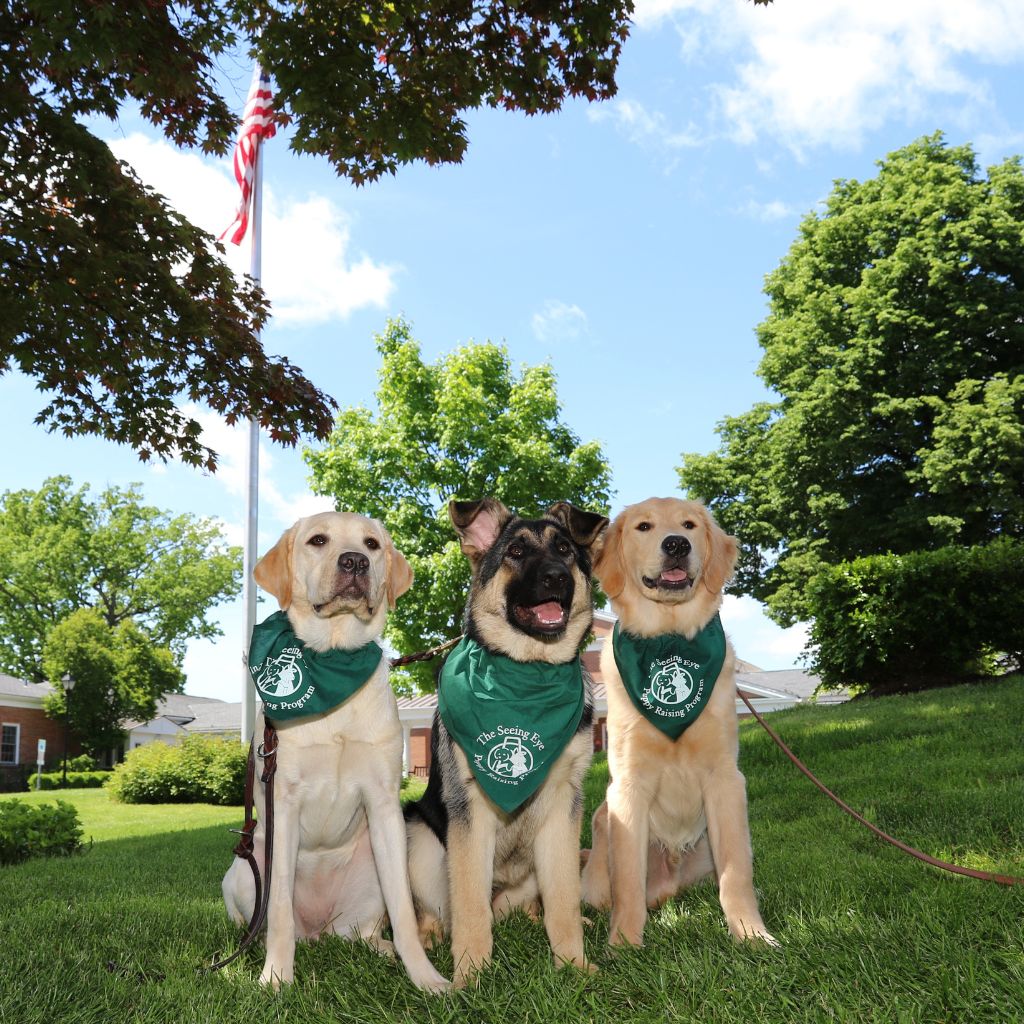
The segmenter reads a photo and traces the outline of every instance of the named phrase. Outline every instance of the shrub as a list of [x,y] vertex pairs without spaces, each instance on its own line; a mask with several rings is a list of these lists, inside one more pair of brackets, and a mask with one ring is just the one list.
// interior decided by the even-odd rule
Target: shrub
[[953,547],[904,555],[869,556],[826,569],[812,580],[809,591],[814,620],[811,632],[811,668],[820,675],[825,689],[851,685],[877,692],[943,685],[993,672],[998,659],[1024,668],[1024,543],[1005,538],[984,546],[971,548]]
[[198,802],[228,805],[242,804],[248,748],[236,740],[214,739],[192,736],[175,746],[154,742],[135,748],[113,772],[107,787],[113,798],[126,803],[157,803]]
[[[72,771],[69,761],[69,769],[67,773],[67,788],[101,788],[111,776],[110,770],[80,770]],[[64,772],[60,770],[40,774],[34,773],[28,777],[28,788],[32,790],[37,788],[48,790],[64,788]]]
[[83,772],[91,772],[100,770],[99,765],[93,757],[88,754],[81,754],[68,760],[67,765],[68,771]]
[[44,804],[32,805],[16,799],[0,801],[0,865],[16,863],[33,856],[67,855],[78,851],[82,844],[82,831],[74,807],[59,799],[55,805]]

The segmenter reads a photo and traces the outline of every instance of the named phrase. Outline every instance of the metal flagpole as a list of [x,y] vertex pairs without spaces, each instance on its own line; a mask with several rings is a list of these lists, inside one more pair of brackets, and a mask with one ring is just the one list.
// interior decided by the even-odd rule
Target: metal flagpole
[[[259,451],[259,425],[257,419],[250,419],[248,426],[247,461],[246,518],[243,571],[243,601],[245,608],[245,624],[242,659],[242,697],[241,742],[248,743],[253,735],[256,710],[255,691],[250,679],[248,668],[249,645],[256,620],[256,586],[253,576],[257,555]],[[261,280],[261,262],[263,147],[261,143],[256,148],[252,200],[251,231],[250,275],[258,284]]]

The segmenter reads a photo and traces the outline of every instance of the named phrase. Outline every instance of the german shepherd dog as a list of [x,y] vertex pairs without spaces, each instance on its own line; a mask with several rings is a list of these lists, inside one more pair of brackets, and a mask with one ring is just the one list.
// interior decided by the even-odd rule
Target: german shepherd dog
[[[590,678],[582,671],[581,714],[573,732],[569,716],[564,747],[550,765],[546,779],[518,806],[508,812],[486,793],[463,750],[443,721],[447,674],[454,652],[441,675],[438,712],[433,720],[429,782],[424,797],[406,808],[410,877],[421,935],[428,944],[450,929],[456,987],[466,986],[490,960],[493,945],[492,922],[518,907],[536,917],[540,907],[556,964],[592,969],[585,959],[580,905],[579,842],[582,808],[582,780],[592,758],[592,702]],[[449,515],[472,567],[472,582],[465,613],[465,640],[507,665],[507,658],[541,674],[540,704],[545,702],[545,678],[575,665],[580,645],[592,625],[591,571],[609,520],[560,501],[535,520],[516,517],[500,502],[490,498],[472,502],[450,502]],[[488,755],[489,763],[513,775],[528,756],[514,734]],[[495,753],[511,759],[498,763]]]

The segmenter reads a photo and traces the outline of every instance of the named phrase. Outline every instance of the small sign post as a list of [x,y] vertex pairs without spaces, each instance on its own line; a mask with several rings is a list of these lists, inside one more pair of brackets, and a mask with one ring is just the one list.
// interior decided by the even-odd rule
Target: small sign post
[[46,742],[46,738],[39,738],[37,746],[37,760],[36,788],[38,791],[41,787],[41,776],[45,762]]

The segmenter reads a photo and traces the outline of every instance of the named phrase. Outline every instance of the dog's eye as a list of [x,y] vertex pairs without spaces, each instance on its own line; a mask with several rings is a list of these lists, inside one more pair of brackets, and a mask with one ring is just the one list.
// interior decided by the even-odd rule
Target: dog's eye
[[637,524],[636,529],[641,532],[646,532],[651,529],[651,525],[649,522],[643,521]]
[[571,553],[571,548],[568,542],[561,539],[556,545],[556,549],[557,553],[563,556],[567,556]]
[[328,542],[328,538],[322,534],[316,534],[307,540],[307,544],[319,547],[323,546]]
[[517,542],[514,542],[507,547],[506,552],[510,557],[517,558],[523,557],[524,553],[524,548],[522,544]]
[[364,542],[366,547],[371,550],[378,550],[380,547],[380,543],[376,538],[372,537],[367,537]]
[[683,524],[684,529],[688,530],[692,530],[696,528],[696,524],[691,520],[686,520]]

